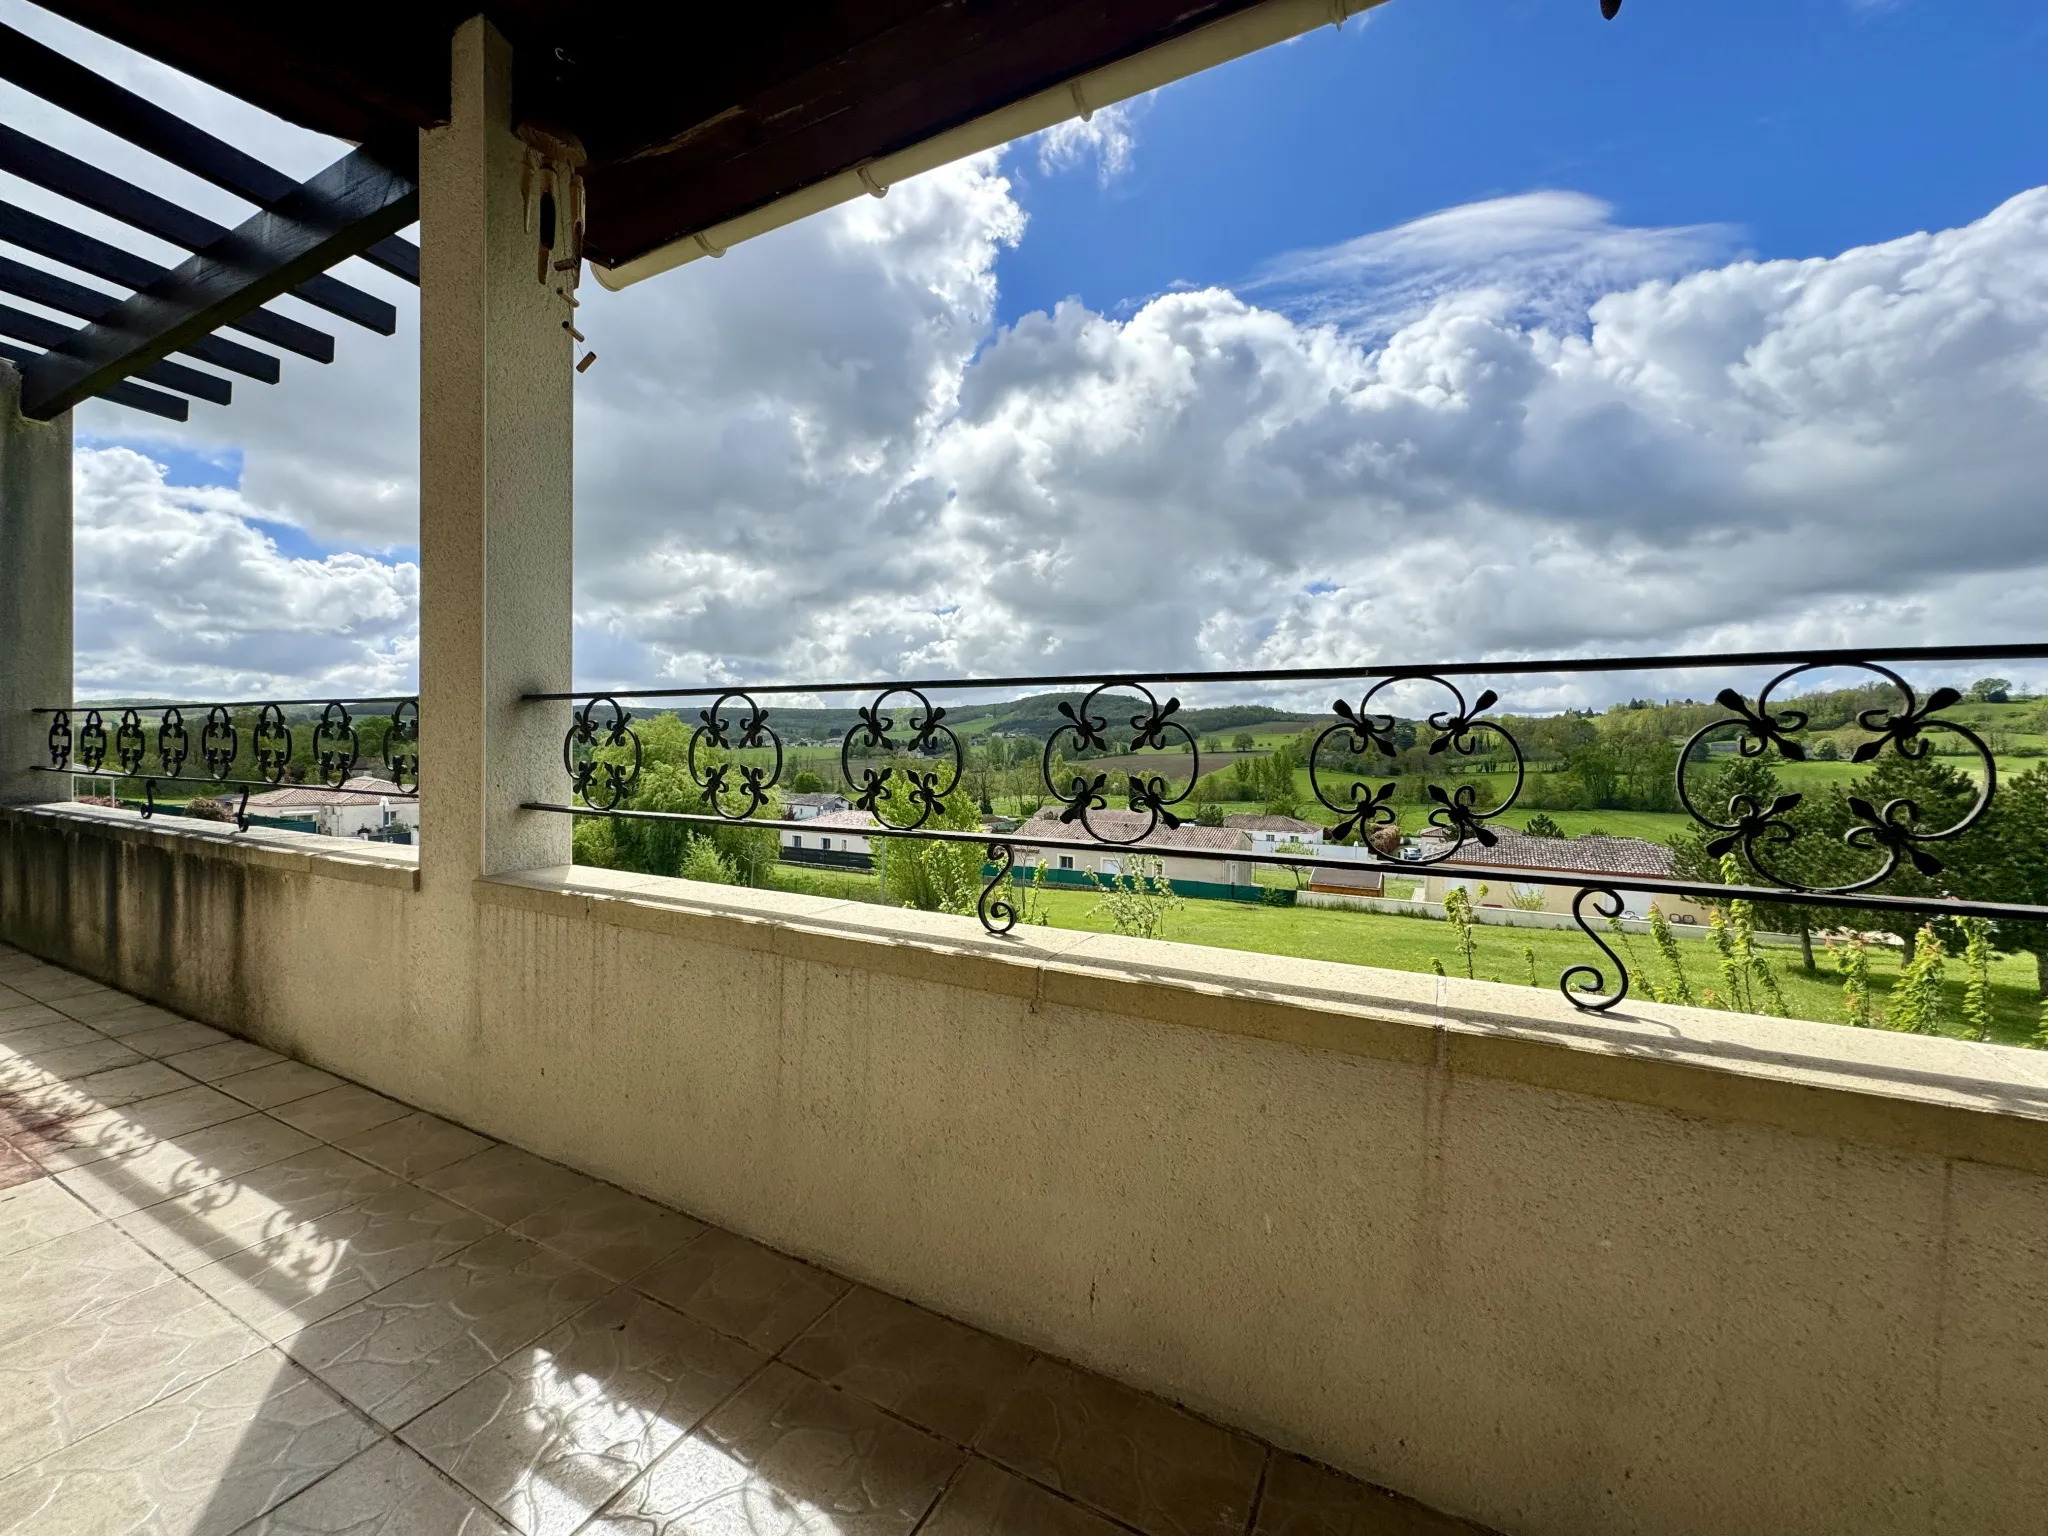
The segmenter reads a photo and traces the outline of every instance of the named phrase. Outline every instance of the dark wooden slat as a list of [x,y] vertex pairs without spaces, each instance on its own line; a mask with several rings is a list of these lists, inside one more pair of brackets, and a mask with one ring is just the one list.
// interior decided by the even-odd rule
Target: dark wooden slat
[[26,370],[22,392],[22,413],[43,419],[99,392],[106,383],[135,372],[211,330],[416,219],[419,190],[410,175],[390,167],[367,149],[359,149],[326,169],[272,209],[265,210],[77,334],[64,348],[49,352]]
[[[265,209],[297,193],[298,185],[291,177],[189,123],[12,28],[0,24],[0,77],[125,139],[171,163]],[[418,282],[418,249],[392,236],[356,253],[411,281]]]
[[[171,420],[183,422],[189,419],[189,403],[184,398],[124,382],[114,384],[102,392],[101,398]],[[6,358],[24,370],[42,354],[0,340],[0,358]]]
[[[137,371],[136,376],[216,404],[227,405],[231,399],[231,386],[228,381],[202,371],[164,360]],[[78,334],[77,329],[0,303],[0,334],[50,350],[62,347]]]
[[[190,251],[206,247],[227,233],[225,227],[0,123],[0,169]],[[396,307],[323,273],[293,289],[293,296],[386,336],[396,330]]]
[[[100,319],[120,302],[116,297],[0,255],[0,291],[88,321]],[[274,356],[212,334],[185,346],[183,353],[259,382],[276,385],[281,375],[279,360]]]
[[[0,200],[0,239],[124,287],[141,290],[164,278],[167,268]],[[228,322],[231,327],[319,363],[331,363],[334,353],[333,337],[288,317],[257,309]]]

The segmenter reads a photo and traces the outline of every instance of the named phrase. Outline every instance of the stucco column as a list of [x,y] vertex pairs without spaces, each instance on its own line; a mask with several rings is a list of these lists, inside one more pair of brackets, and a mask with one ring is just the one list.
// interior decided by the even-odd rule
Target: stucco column
[[12,363],[0,359],[0,804],[23,804],[65,799],[69,793],[69,779],[29,771],[29,764],[46,762],[48,719],[31,713],[37,707],[70,703],[73,683],[72,420],[68,411],[47,422],[28,419],[19,413],[20,375]]
[[453,40],[451,123],[421,135],[421,407],[420,614],[421,904],[415,980],[420,1002],[445,1020],[473,1012],[472,885],[478,877],[570,862],[569,819],[519,810],[522,800],[563,798],[560,750],[569,710],[521,703],[523,692],[569,686],[572,642],[572,348],[563,303],[536,276],[537,235],[526,228],[522,145],[512,132],[511,48],[480,16],[463,24]]

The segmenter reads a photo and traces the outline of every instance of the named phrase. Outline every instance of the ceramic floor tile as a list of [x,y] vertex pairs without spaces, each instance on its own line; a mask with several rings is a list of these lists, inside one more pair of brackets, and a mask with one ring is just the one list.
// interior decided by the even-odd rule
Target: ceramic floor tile
[[595,1536],[829,1536],[909,1536],[963,1458],[958,1450],[786,1367],[773,1363],[613,1501],[586,1530]]
[[89,978],[53,965],[43,964],[29,970],[10,976],[8,984],[12,989],[38,1001],[53,1003],[58,999],[113,996],[122,995]]
[[1031,1351],[858,1285],[782,1354],[789,1363],[955,1441],[968,1444],[1001,1408],[1031,1360]]
[[186,1051],[167,1058],[171,1065],[200,1081],[210,1081],[273,1064],[286,1059],[281,1054],[246,1040],[229,1039],[224,1042]]
[[420,1177],[418,1184],[506,1225],[514,1225],[574,1194],[597,1188],[595,1180],[509,1145],[501,1144]]
[[1408,1499],[1290,1456],[1275,1455],[1268,1471],[1254,1536],[1488,1536],[1480,1527],[1438,1513]]
[[0,1348],[45,1329],[91,1316],[109,1306],[171,1279],[170,1272],[110,1224],[99,1223],[0,1258]]
[[94,1432],[264,1348],[263,1341],[204,1296],[182,1284],[161,1284],[84,1318],[56,1326],[13,1343],[0,1353],[0,1477],[56,1452]]
[[[0,1192],[0,1257],[10,1255],[92,1225],[104,1219],[54,1181],[44,1178]],[[0,1305],[9,1299],[0,1293]]]
[[5,1044],[16,1034],[50,1024],[73,1022],[68,1016],[44,1004],[22,998],[14,1003],[0,1006],[0,1044]]
[[0,1075],[9,1075],[9,1081],[21,1081],[31,1073],[50,1079],[74,1083],[96,1074],[141,1062],[146,1059],[118,1040],[98,1036],[90,1041],[36,1052],[33,1056],[18,1057],[13,1062],[0,1062]]
[[493,1147],[491,1140],[425,1112],[413,1112],[404,1118],[346,1136],[334,1138],[335,1144],[406,1179],[414,1179]]
[[249,1106],[205,1086],[181,1079],[190,1086],[112,1109],[103,1109],[65,1121],[39,1135],[32,1153],[43,1167],[54,1172],[77,1168],[109,1158],[131,1158],[163,1140],[199,1131],[250,1114]]
[[94,1074],[69,1085],[72,1090],[104,1108],[121,1107],[131,1103],[188,1088],[194,1085],[194,1080],[163,1061],[142,1060],[134,1064]]
[[184,1274],[253,1246],[281,1241],[292,1228],[402,1187],[397,1179],[333,1147],[317,1144],[302,1152],[170,1200],[115,1218],[125,1232],[174,1270]]
[[1133,1526],[1150,1536],[1242,1536],[1265,1454],[1255,1441],[1204,1422],[1148,1395],[1054,1361],[1036,1360],[994,1423],[982,1436],[977,1448],[990,1458]]
[[334,1141],[363,1130],[403,1118],[413,1112],[406,1106],[353,1083],[289,1103],[272,1111],[275,1117],[325,1141]]
[[334,1396],[274,1352],[265,1351],[67,1447],[0,1483],[0,1530],[11,1536],[85,1536],[89,1533],[146,1532],[180,1536],[228,1536],[362,1451],[378,1438],[374,1429]]
[[487,1220],[420,1190],[402,1185],[367,1200],[300,1225],[189,1273],[189,1279],[266,1337],[276,1341],[468,1246],[494,1230]]
[[52,1175],[81,1199],[110,1217],[181,1197],[306,1150],[318,1144],[302,1133],[253,1112],[197,1131],[154,1140],[131,1155],[109,1157]]
[[152,1058],[165,1058],[228,1042],[234,1038],[224,1032],[196,1022],[183,1020],[144,1031],[125,1034],[119,1037],[122,1044],[144,1056]]
[[247,1528],[243,1536],[516,1536],[512,1530],[413,1452],[389,1440],[381,1441]]
[[963,1467],[919,1532],[919,1536],[1126,1536],[1125,1528],[1111,1524],[1108,1520],[977,1457]]
[[10,1143],[0,1139],[0,1193],[40,1180],[45,1176],[45,1170],[30,1157],[14,1148]]
[[55,1016],[48,1021],[0,1032],[0,1058],[13,1057],[27,1058],[32,1062],[43,1054],[82,1044],[104,1043],[108,1038],[86,1024]]
[[577,1529],[598,1507],[643,1471],[765,1362],[765,1357],[622,1286],[408,1425],[401,1436],[530,1536],[557,1536]]
[[179,1015],[152,1005],[134,1002],[131,998],[129,1007],[95,1017],[90,1020],[93,1027],[104,1035],[122,1039],[127,1035],[185,1022]]
[[61,1011],[72,1018],[95,1024],[101,1018],[123,1014],[139,1006],[149,1006],[131,994],[111,989],[103,989],[95,992],[82,992],[65,998],[61,1004]]
[[587,1180],[587,1186],[516,1224],[520,1233],[564,1253],[618,1280],[629,1280],[707,1230],[701,1222],[614,1187]]
[[437,1264],[415,1272],[296,1334],[285,1347],[295,1360],[389,1428],[404,1424],[606,1292],[610,1282],[564,1257],[506,1233],[498,1233]]
[[712,1228],[670,1259],[647,1272],[635,1282],[637,1288],[680,1311],[767,1352],[775,1353],[811,1325],[849,1286],[849,1282],[734,1235]]
[[297,1101],[345,1085],[343,1079],[298,1061],[287,1060],[217,1080],[215,1085],[222,1091],[258,1108],[267,1109]]

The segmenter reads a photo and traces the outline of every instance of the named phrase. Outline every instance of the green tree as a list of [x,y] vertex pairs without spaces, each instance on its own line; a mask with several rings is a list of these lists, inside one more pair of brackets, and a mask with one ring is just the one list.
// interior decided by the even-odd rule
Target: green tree
[[1239,732],[1233,737],[1231,750],[1242,753],[1250,753],[1256,751],[1256,740],[1249,732]]
[[824,779],[816,772],[810,769],[800,769],[793,776],[790,783],[790,792],[798,794],[812,794],[824,792],[826,787]]
[[[1455,885],[1445,894],[1444,905],[1446,919],[1454,926],[1456,941],[1467,979],[1476,979],[1476,932],[1477,924],[1473,894],[1461,885]],[[1477,888],[1477,895],[1482,898],[1488,892],[1484,884]]]
[[[2048,906],[2048,765],[2038,765],[2000,785],[1982,820],[1951,849],[1943,849],[1951,887],[1963,898]],[[2034,954],[2038,987],[2048,1004],[2048,924],[1999,922],[1992,931],[1991,941],[1997,949]]]
[[1527,836],[1557,839],[1565,838],[1566,834],[1561,825],[1548,815],[1540,812],[1529,817],[1523,830]]
[[1649,918],[1653,942],[1665,964],[1666,976],[1662,985],[1651,981],[1652,996],[1659,1002],[1689,1006],[1694,1005],[1695,1000],[1683,963],[1679,942],[1668,919],[1659,906],[1653,903],[1650,909]]
[[1853,1027],[1869,1027],[1873,1022],[1867,942],[1860,934],[1855,934],[1838,950],[1830,940],[1829,947],[1841,976],[1846,1022]]
[[1905,967],[1900,980],[1893,988],[1888,1023],[1892,1029],[1923,1034],[1940,1034],[1946,1021],[1945,949],[1933,926],[1927,923],[1919,930],[1912,958]]
[[1162,860],[1147,855],[1125,855],[1117,876],[1090,875],[1100,895],[1092,912],[1106,916],[1117,934],[1145,938],[1160,938],[1167,918],[1184,903],[1164,874]]
[[1978,680],[1970,687],[1967,697],[1972,701],[1987,703],[2005,703],[2009,701],[2011,684],[2007,678],[1987,677]]
[[[896,904],[921,910],[965,914],[974,912],[983,882],[987,851],[985,842],[936,842],[883,836],[874,841],[881,861],[883,893]],[[965,831],[981,828],[976,810],[962,785],[924,824],[927,829]],[[893,775],[879,806],[884,821],[906,824],[916,819],[917,809],[908,786],[899,775]]]
[[1964,963],[1965,971],[1964,994],[1962,1010],[1963,1022],[1975,1039],[1985,1041],[1991,1037],[1992,1011],[1990,987],[1990,922],[1977,918],[1963,918],[1957,922],[1965,937]]

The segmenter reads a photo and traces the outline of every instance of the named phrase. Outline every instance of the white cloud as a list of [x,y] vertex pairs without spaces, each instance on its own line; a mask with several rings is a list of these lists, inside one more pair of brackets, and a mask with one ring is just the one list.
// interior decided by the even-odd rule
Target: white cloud
[[83,698],[128,694],[181,698],[377,694],[412,688],[416,670],[417,567],[348,552],[317,559],[287,557],[249,521],[268,514],[231,489],[167,487],[161,466],[128,448],[80,448],[75,457],[76,693]]
[[1128,172],[1135,148],[1135,126],[1132,106],[1119,102],[1096,110],[1086,119],[1077,116],[1061,122],[1035,136],[1037,166],[1043,174],[1057,174],[1094,162],[1100,183],[1106,186]]
[[[583,320],[600,360],[578,383],[578,669],[587,681],[1329,663],[1561,652],[2032,638],[2048,562],[2048,189],[2026,193],[1970,225],[1804,262],[1737,261],[1726,229],[1629,229],[1596,199],[1555,191],[1482,203],[1276,262],[1240,289],[1165,294],[1121,321],[1073,304],[996,327],[996,260],[1025,222],[995,156],[928,175],[616,296],[587,287]],[[172,489],[136,454],[80,452],[80,687],[158,693],[381,691],[412,675],[416,571],[391,553],[415,541],[417,297],[379,273],[350,273],[400,304],[401,334],[386,341],[342,326],[336,365],[286,364],[286,381],[172,430],[103,404],[80,413],[90,435],[245,450],[239,491]],[[236,117],[234,134],[278,163],[308,169],[339,148]],[[295,560],[265,537],[262,522],[296,525],[336,556]],[[1102,166],[1129,125],[1101,112],[1087,128]]]

